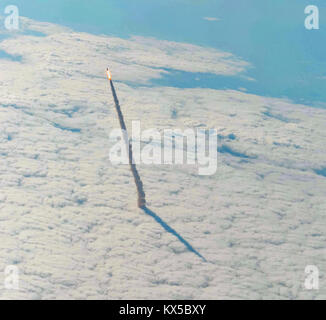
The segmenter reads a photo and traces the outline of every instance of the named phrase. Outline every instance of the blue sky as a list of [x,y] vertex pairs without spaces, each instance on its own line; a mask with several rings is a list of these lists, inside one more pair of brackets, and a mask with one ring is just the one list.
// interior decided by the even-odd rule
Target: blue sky
[[[240,77],[217,77],[207,74],[198,75],[194,74],[173,73],[156,84],[189,87],[230,88],[234,89],[245,88],[252,93],[269,96],[290,98],[296,102],[302,102],[316,106],[326,102],[326,65],[325,61],[326,53],[326,3],[320,0],[308,1],[279,0],[261,1],[257,0],[239,1],[206,0],[199,1],[187,0],[139,0],[135,1],[125,0],[100,0],[90,1],[82,0],[58,1],[28,0],[14,1],[2,1],[4,7],[7,4],[16,4],[20,10],[20,14],[37,20],[52,22],[68,26],[76,30],[81,31],[126,37],[133,35],[151,36],[156,38],[191,43],[228,51],[251,63],[252,67],[244,75],[256,80],[255,82],[247,81]],[[320,12],[320,30],[307,31],[304,27],[304,8],[311,4],[318,5]],[[207,21],[203,17],[216,17],[218,21]]]

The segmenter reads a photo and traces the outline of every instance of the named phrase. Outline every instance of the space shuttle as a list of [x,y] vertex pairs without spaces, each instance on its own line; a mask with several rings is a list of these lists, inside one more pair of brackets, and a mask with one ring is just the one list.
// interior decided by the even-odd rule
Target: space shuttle
[[110,71],[108,67],[106,70],[107,77],[110,82],[112,80],[112,76]]

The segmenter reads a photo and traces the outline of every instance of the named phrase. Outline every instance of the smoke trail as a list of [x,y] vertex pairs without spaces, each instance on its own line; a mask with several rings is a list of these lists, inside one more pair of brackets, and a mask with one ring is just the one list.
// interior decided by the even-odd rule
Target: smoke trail
[[121,129],[122,129],[125,142],[129,159],[129,164],[133,175],[137,190],[138,198],[138,207],[140,208],[144,208],[146,204],[145,193],[143,189],[143,184],[141,180],[137,169],[135,164],[133,160],[132,145],[129,139],[124,119],[119,103],[114,86],[112,81],[113,80],[109,78],[111,88],[119,120]]
[[111,88],[121,128],[129,157],[129,163],[134,179],[137,188],[138,198],[138,207],[142,209],[145,213],[153,218],[168,232],[177,237],[180,242],[184,244],[187,249],[192,252],[200,258],[205,262],[207,262],[205,258],[196,250],[192,247],[188,241],[187,241],[164,221],[155,213],[153,211],[146,207],[145,193],[143,189],[143,184],[141,180],[135,164],[133,160],[132,145],[129,140],[127,130],[122,112],[119,103],[109,70],[107,70],[108,79],[110,83]]

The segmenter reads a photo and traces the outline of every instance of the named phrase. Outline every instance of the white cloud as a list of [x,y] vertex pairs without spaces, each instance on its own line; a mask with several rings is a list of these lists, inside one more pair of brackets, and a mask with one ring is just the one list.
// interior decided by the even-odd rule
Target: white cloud
[[209,21],[218,21],[221,20],[215,17],[205,17],[202,19]]
[[[11,129],[15,147],[12,151],[7,143],[0,143],[0,209],[1,215],[0,238],[0,272],[9,264],[16,264],[21,270],[21,290],[9,292],[0,286],[0,298],[125,298],[178,299],[267,298],[322,298],[326,294],[321,280],[320,291],[308,292],[303,289],[304,268],[308,264],[317,265],[321,271],[326,268],[324,259],[325,229],[324,217],[326,180],[313,170],[326,164],[324,151],[326,111],[293,104],[289,101],[261,97],[231,90],[191,89],[133,87],[121,82],[115,83],[127,124],[133,119],[142,119],[142,129],[198,127],[216,128],[222,150],[219,154],[217,175],[200,178],[195,167],[139,166],[150,208],[194,246],[209,262],[204,263],[150,217],[136,208],[136,194],[128,166],[112,166],[109,161],[109,133],[118,123],[104,73],[108,62],[116,79],[146,82],[164,72],[159,68],[173,68],[184,71],[226,73],[241,72],[246,66],[245,62],[235,60],[232,55],[210,49],[144,38],[123,39],[64,31],[59,27],[27,20],[29,27],[49,35],[42,37],[19,35],[0,43],[0,49],[23,56],[22,62],[0,60],[0,138]],[[171,108],[177,109],[177,117],[171,117]]]
[[[111,69],[120,71],[114,74],[115,79],[126,80],[137,83],[146,82],[151,79],[156,78],[167,72],[164,68],[193,72],[210,73],[225,75],[233,75],[245,71],[249,64],[228,53],[214,49],[205,48],[189,44],[158,40],[153,38],[135,37],[128,40],[112,37],[103,37],[82,33],[69,32],[64,28],[59,27],[55,34],[56,26],[50,24],[38,23],[34,26],[29,19],[23,19],[26,28],[22,31],[34,30],[49,35],[45,37],[20,36],[19,45],[15,38],[3,41],[0,48],[10,54],[19,54],[25,56],[25,64],[37,63],[40,68],[51,66],[49,76],[54,75],[53,71],[60,71],[61,75],[67,72],[79,73],[91,77],[97,76],[109,61]],[[31,47],[39,47],[38,51],[31,52]],[[73,53],[74,61],[70,58]],[[73,42],[74,47],[70,46]]]

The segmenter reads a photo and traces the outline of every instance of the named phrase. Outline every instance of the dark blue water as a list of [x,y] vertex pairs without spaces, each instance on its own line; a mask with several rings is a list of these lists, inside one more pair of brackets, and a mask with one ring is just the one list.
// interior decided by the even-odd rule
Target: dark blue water
[[4,51],[0,50],[0,59],[5,59],[13,61],[21,61],[22,59],[22,57],[18,55],[12,55]]
[[325,93],[325,87],[324,82],[317,83],[313,86],[309,86],[304,83],[300,83],[295,86],[286,86],[281,80],[273,85],[262,80],[260,82],[247,80],[246,78],[238,76],[218,76],[213,74],[201,73],[195,73],[176,71],[168,69],[169,74],[165,75],[162,78],[151,81],[154,85],[169,86],[180,88],[209,88],[221,90],[228,89],[241,91],[264,96],[290,99],[296,103],[311,105],[317,107],[326,107],[326,104],[322,102],[326,100]]

